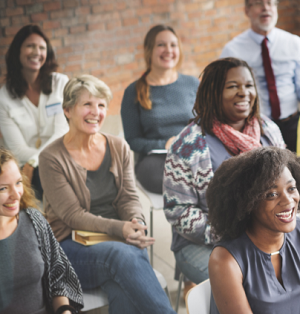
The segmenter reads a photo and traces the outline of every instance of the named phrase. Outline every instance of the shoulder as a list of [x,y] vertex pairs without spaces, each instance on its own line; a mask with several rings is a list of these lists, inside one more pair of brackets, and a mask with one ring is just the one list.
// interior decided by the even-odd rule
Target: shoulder
[[137,81],[132,82],[125,90],[125,93],[128,94],[136,94],[136,85]]
[[265,135],[271,142],[273,146],[281,147],[284,148],[285,146],[280,129],[279,128],[276,123],[269,119],[269,118],[262,114],[261,117],[262,127]]
[[128,143],[121,137],[120,137],[113,135],[105,133],[102,133],[106,138],[108,142],[110,148],[112,151],[112,149],[119,152],[120,153],[124,151],[130,151],[130,149]]
[[53,158],[57,158],[57,157],[65,154],[65,150],[63,148],[63,137],[60,137],[45,147],[40,154],[39,157],[41,159],[45,157],[47,157],[47,159]]
[[68,76],[64,74],[55,72],[53,72],[52,75],[52,83],[53,89],[59,89],[63,90],[66,84],[69,80]]
[[26,208],[28,209],[24,209],[24,211],[30,218],[35,228],[36,232],[43,232],[48,224],[42,213],[37,209],[33,208]]
[[7,89],[6,84],[4,85],[0,88],[0,105],[4,103],[4,102],[8,100],[13,102],[15,101],[10,94]]
[[225,48],[235,47],[236,46],[240,46],[240,44],[249,42],[251,39],[249,35],[249,29],[238,35],[228,42],[225,46]]
[[186,75],[179,73],[178,81],[181,83],[183,83],[190,86],[191,84],[194,88],[194,86],[198,87],[200,82],[199,83],[199,79],[195,77],[188,75]]
[[233,256],[226,248],[221,246],[216,246],[218,247],[214,247],[209,259],[209,273],[211,274],[215,273],[214,274],[222,272],[226,272],[230,270],[235,272],[240,271],[240,268],[237,262]]

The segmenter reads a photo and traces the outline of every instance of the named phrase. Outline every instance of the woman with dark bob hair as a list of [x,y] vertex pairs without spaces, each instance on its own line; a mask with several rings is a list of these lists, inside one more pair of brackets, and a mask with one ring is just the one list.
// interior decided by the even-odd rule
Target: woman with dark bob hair
[[207,192],[207,200],[209,208],[209,219],[214,233],[220,240],[214,247],[209,262],[209,273],[212,287],[211,314],[233,314],[238,313],[253,314],[266,314],[299,313],[300,279],[300,221],[296,216],[299,206],[300,170],[300,162],[294,154],[288,150],[272,147],[260,148],[225,161],[218,169],[209,184]]
[[7,70],[6,83],[0,90],[0,130],[4,139],[5,146],[11,150],[18,159],[23,169],[24,174],[28,177],[35,191],[38,198],[42,199],[42,189],[39,178],[38,167],[38,158],[39,154],[48,144],[68,131],[68,125],[64,116],[62,108],[62,99],[63,89],[68,80],[66,75],[55,73],[58,66],[53,49],[48,39],[39,26],[30,24],[21,28],[15,36],[6,54],[6,64]]
[[48,223],[41,213],[36,208],[36,200],[27,178],[21,174],[17,161],[10,151],[0,147],[0,270],[0,314],[23,313],[47,314],[51,313],[60,314],[78,313],[83,306],[82,290],[75,272],[62,249],[56,240]]
[[276,124],[259,113],[259,100],[253,75],[247,63],[241,60],[233,58],[228,58],[215,61],[208,65],[204,70],[194,106],[195,118],[176,138],[169,151],[166,159],[164,179],[164,209],[167,220],[172,224],[173,232],[173,239],[171,248],[174,252],[177,263],[183,274],[195,283],[199,283],[208,278],[208,262],[212,247],[215,242],[215,235],[211,230],[211,226],[207,219],[209,210],[205,195],[208,183],[213,178],[213,174],[221,164],[225,160],[258,147],[267,146],[285,147],[280,131]]

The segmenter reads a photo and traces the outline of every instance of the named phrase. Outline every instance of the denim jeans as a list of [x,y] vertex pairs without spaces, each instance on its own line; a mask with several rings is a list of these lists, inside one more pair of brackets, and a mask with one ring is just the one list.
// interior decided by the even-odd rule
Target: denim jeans
[[208,271],[208,263],[210,255],[212,250],[212,246],[201,245],[193,244],[189,244],[174,254],[178,266],[183,274],[194,283],[198,284],[205,280],[209,278]]
[[149,262],[146,249],[142,250],[134,246],[118,242],[105,242],[86,247],[67,238],[60,243],[76,272],[78,276],[83,289],[91,289],[99,286],[108,294],[109,304],[109,313],[114,314],[133,314],[137,313],[154,314],[158,313],[165,314],[171,313],[175,314],[170,304],[168,297],[161,287]]

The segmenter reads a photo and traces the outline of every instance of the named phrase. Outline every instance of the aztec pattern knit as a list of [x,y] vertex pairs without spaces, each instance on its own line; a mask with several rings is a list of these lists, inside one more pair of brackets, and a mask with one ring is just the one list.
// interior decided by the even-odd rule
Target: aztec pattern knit
[[[196,244],[213,244],[216,240],[215,236],[211,232],[211,226],[207,223],[208,215],[208,209],[205,196],[209,181],[212,179],[213,175],[212,165],[209,148],[200,126],[192,122],[179,134],[173,143],[168,153],[165,165],[164,178],[164,211],[167,219],[171,224],[174,231],[184,238]],[[271,146],[286,148],[278,126],[268,118],[262,116],[262,124],[265,135]],[[174,247],[174,241],[171,246]]]
[[53,297],[58,296],[66,296],[70,301],[70,305],[74,307],[78,312],[83,306],[83,299],[81,287],[77,276],[74,270],[64,252],[54,236],[50,226],[42,215],[37,209],[29,208],[24,210],[29,216],[33,224],[37,237],[41,253],[45,266],[45,271],[42,279],[43,283],[44,292],[47,308],[53,310]]

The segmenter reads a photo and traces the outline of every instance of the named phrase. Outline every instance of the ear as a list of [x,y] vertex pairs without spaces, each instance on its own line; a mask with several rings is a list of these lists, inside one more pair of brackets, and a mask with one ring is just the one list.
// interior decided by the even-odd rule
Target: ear
[[65,116],[69,119],[70,117],[70,109],[72,108],[67,107],[69,108],[65,108],[63,109],[64,111]]

